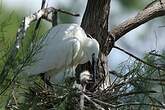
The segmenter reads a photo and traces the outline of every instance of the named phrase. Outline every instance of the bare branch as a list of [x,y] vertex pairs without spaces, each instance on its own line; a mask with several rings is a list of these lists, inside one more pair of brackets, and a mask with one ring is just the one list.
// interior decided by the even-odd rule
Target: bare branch
[[139,61],[151,67],[155,68],[159,70],[165,71],[165,69],[161,68],[158,66],[152,64],[145,61],[130,53],[125,50],[120,48],[120,47],[115,46],[113,47],[125,53]]
[[47,16],[51,13],[58,12],[62,13],[73,16],[77,17],[80,16],[79,14],[75,13],[73,13],[59,9],[57,9],[53,7],[49,7],[49,8],[42,9],[45,10],[45,14],[41,17],[44,19],[50,22],[53,22],[52,18],[53,19],[52,17],[50,18]]
[[116,41],[122,37],[124,35],[130,31],[143,24],[153,19],[158,17],[163,16],[165,15],[165,0],[161,0],[161,2],[158,0],[154,0],[156,1],[151,4],[153,5],[148,5],[135,16],[125,21],[114,28],[112,30],[110,33],[115,39],[115,41]]
[[[39,18],[36,24],[35,29],[35,33],[38,28],[41,21],[41,18]],[[42,0],[41,8],[42,10],[45,6],[46,0]]]

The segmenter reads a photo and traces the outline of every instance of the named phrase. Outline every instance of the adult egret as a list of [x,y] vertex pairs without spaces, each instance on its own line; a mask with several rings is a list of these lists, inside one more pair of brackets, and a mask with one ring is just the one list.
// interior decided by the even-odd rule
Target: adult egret
[[89,61],[92,63],[92,55],[94,54],[96,58],[98,58],[99,50],[99,43],[93,38],[89,38],[84,31],[79,25],[75,24],[59,24],[51,29],[47,35],[45,39],[41,45],[43,45],[39,53],[37,53],[33,58],[37,61],[32,64],[32,65],[25,68],[25,72],[29,75],[36,75],[44,72],[47,78],[49,77],[50,82],[54,82],[62,80],[64,77],[73,76],[74,78],[75,72],[75,68],[76,68],[78,64],[83,64]]

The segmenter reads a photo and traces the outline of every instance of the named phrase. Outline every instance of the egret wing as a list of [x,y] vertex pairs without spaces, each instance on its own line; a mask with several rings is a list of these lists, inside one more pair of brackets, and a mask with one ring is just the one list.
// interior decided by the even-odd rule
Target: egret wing
[[49,71],[49,70],[53,70],[56,72],[60,71],[65,68],[66,68],[72,64],[74,65],[76,61],[75,60],[80,52],[81,48],[80,47],[81,44],[78,38],[77,40],[77,36],[74,36],[74,34],[66,33],[66,27],[62,28],[57,28],[52,30],[54,31],[50,31],[50,32],[47,36],[42,45],[43,46],[40,51],[40,52],[35,55],[34,58],[37,61],[30,66],[25,68],[25,72],[31,75],[37,74]]

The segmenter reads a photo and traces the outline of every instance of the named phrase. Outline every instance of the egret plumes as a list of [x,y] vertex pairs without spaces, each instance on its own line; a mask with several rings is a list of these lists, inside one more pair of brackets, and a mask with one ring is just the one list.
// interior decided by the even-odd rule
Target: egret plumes
[[25,68],[25,73],[27,73],[30,75],[36,75],[42,73],[46,73],[46,76],[50,77],[50,81],[52,82],[56,82],[56,80],[60,80],[65,76],[73,76],[74,78],[75,72],[75,68],[76,68],[78,64],[83,64],[89,61],[92,63],[92,55],[95,54],[95,57],[98,58],[99,50],[99,43],[93,38],[89,38],[84,31],[79,25],[75,24],[61,24],[52,28],[47,35],[45,39],[42,43],[43,46],[37,54],[32,58],[36,60],[32,65]]

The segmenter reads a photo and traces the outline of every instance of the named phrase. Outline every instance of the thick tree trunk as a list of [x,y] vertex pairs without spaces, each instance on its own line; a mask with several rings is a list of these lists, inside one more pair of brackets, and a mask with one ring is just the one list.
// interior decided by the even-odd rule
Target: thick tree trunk
[[[108,43],[110,45],[106,45],[108,44],[106,43],[110,40],[108,36],[108,23],[110,8],[110,1],[112,0],[88,0],[88,2],[86,8],[81,25],[81,26],[84,30],[98,41],[100,45],[100,53],[99,57],[100,59],[98,65],[98,72],[99,74],[97,78],[97,82],[104,81],[104,80],[108,83],[109,83],[108,70],[108,65],[107,56],[111,48],[110,44],[112,43]],[[90,70],[90,65],[88,64],[84,65],[81,65],[78,70],[80,71],[86,69]],[[107,76],[107,78],[104,77]]]

